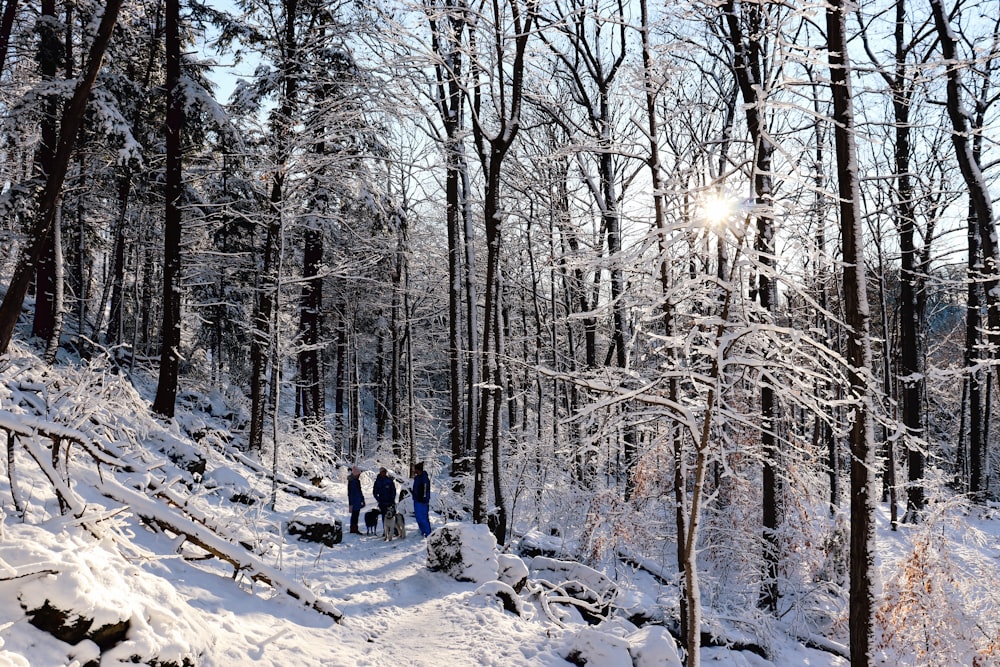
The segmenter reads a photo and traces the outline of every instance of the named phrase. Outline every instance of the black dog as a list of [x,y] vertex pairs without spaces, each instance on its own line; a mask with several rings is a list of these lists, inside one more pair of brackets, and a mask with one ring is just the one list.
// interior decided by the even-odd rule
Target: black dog
[[377,509],[373,509],[366,512],[364,515],[366,530],[366,535],[375,535],[376,533],[380,511]]

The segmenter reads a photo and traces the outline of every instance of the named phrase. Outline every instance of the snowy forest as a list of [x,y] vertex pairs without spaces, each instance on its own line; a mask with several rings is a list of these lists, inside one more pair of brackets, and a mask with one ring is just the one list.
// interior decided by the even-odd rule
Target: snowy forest
[[[150,528],[242,573],[249,591],[265,585],[338,622],[351,615],[321,600],[303,572],[318,556],[282,557],[285,534],[262,537],[305,500],[345,522],[347,470],[387,468],[406,489],[419,462],[431,473],[433,525],[482,527],[470,544],[495,543],[495,559],[557,557],[613,578],[632,571],[622,590],[661,592],[627,615],[633,631],[659,626],[685,666],[695,667],[722,646],[738,650],[730,665],[1000,665],[998,391],[1000,379],[1000,248],[992,193],[1000,169],[1000,21],[995,1],[551,0],[231,0],[41,0],[40,5],[4,0],[0,27],[0,432],[6,440],[0,585],[22,604],[0,605],[0,664],[126,664],[245,665],[204,648],[166,657],[99,647],[21,663],[1,650],[37,646],[37,639],[10,639],[29,599],[55,600],[25,581],[55,574],[30,570],[25,541],[58,549],[70,525],[76,550],[181,553],[178,542],[124,547]],[[599,641],[549,655],[541,639],[534,655],[494,663],[618,665]],[[532,585],[535,612],[524,611],[526,593],[495,613],[566,627],[548,592]],[[567,604],[588,626],[615,613],[604,595]],[[626,665],[669,664],[635,649]],[[424,550],[417,530],[402,543],[420,560]],[[225,480],[238,492],[213,505]],[[791,643],[823,656],[804,662]],[[332,574],[322,594],[340,598]],[[299,655],[273,664],[313,664]]]

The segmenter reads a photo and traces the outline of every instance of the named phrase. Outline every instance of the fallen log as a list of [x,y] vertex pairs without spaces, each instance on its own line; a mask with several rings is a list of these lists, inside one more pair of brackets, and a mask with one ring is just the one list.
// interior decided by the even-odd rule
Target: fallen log
[[306,606],[339,622],[343,616],[342,612],[329,602],[318,598],[311,590],[286,577],[283,573],[250,554],[240,545],[224,538],[188,517],[181,515],[144,494],[124,486],[112,479],[104,480],[100,490],[104,495],[127,506],[138,516],[164,530],[184,538],[208,553],[233,566],[234,578],[240,574],[250,577],[254,581],[265,583],[274,589],[300,601]]

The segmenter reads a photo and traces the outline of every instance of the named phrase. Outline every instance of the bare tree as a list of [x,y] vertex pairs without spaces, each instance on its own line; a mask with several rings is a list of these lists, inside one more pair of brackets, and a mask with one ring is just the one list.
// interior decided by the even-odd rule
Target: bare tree
[[[775,149],[767,125],[767,102],[765,95],[766,52],[761,40],[765,33],[770,15],[778,10],[776,5],[737,2],[729,0],[722,7],[734,55],[733,70],[743,98],[747,125],[754,152],[753,175],[756,224],[755,249],[759,266],[756,286],[751,286],[765,312],[772,317],[776,303],[775,256],[775,235],[773,209],[772,158]],[[778,460],[775,388],[765,378],[760,387],[761,441],[763,452],[762,515],[765,565],[759,602],[763,607],[776,614],[779,592],[777,586],[778,552],[777,533],[780,510],[777,472]]]
[[[970,226],[969,241],[970,282],[981,281],[986,296],[987,336],[991,349],[990,356],[996,358],[1000,344],[1000,265],[998,259],[997,237],[991,197],[976,144],[977,133],[970,120],[976,117],[963,103],[962,64],[958,58],[957,47],[958,39],[950,23],[951,17],[946,11],[941,0],[930,0],[931,7],[944,61],[947,93],[946,109],[952,126],[951,138],[956,158],[968,192]],[[970,490],[978,496],[981,492],[981,453],[982,439],[976,437],[971,443],[970,459],[973,482]],[[974,435],[978,433],[979,416],[977,412],[979,403],[977,398],[970,415]],[[971,318],[967,333],[967,348],[974,343],[976,336]],[[974,295],[970,285],[969,316],[973,307],[978,308],[978,296]],[[974,394],[978,388],[978,380],[970,376],[970,394]],[[977,245],[983,262],[978,267],[973,265]]]
[[[499,312],[499,271],[503,208],[501,204],[501,188],[503,163],[521,128],[526,47],[536,24],[536,7],[534,1],[509,0],[506,4],[494,0],[489,15],[481,14],[478,19],[488,24],[486,54],[475,53],[473,62],[472,130],[485,179],[483,218],[486,230],[487,258],[484,293],[484,310],[482,336],[482,378],[489,380],[481,395],[475,447],[473,520],[483,523],[489,516],[492,531],[501,542],[506,540],[507,518],[501,482],[500,431],[499,417],[503,380],[499,356],[504,352],[496,347],[499,342],[496,329]],[[488,431],[493,475],[494,510],[487,512],[484,470]],[[490,71],[479,58],[481,54],[496,63],[498,71]],[[513,37],[504,34],[504,25],[509,19]],[[512,51],[505,48],[508,41],[513,41]]]
[[851,665],[855,667],[866,667],[871,664],[875,607],[874,572],[875,529],[874,514],[877,497],[874,487],[876,467],[870,382],[872,364],[870,342],[870,312],[867,298],[860,188],[854,128],[854,114],[846,29],[846,6],[843,0],[833,0],[826,8],[827,41],[833,109],[840,221],[842,241],[844,303],[848,330],[847,343],[847,358],[853,414],[850,436],[851,458],[851,507],[849,618]]
[[[426,1],[424,7],[430,28],[434,55],[435,88],[434,101],[444,129],[446,217],[448,234],[449,336],[449,439],[452,459],[451,474],[455,478],[468,472],[467,445],[464,441],[462,395],[466,394],[466,420],[473,424],[476,417],[476,381],[478,371],[475,364],[470,365],[468,382],[463,387],[462,358],[462,276],[463,254],[462,233],[469,215],[467,200],[468,166],[464,143],[466,90],[463,44],[468,26],[468,8],[464,0],[449,0],[442,2]],[[466,323],[475,341],[475,318],[469,317]],[[466,234],[467,249],[475,241]],[[474,301],[474,294],[466,294],[470,302]],[[471,260],[471,252],[466,255],[467,262]],[[475,314],[475,307],[471,306],[471,314]]]
[[[625,369],[628,364],[629,325],[625,295],[625,280],[621,205],[625,192],[619,191],[620,177],[615,163],[621,152],[617,148],[614,87],[628,52],[627,25],[617,18],[625,15],[624,2],[618,0],[605,7],[580,0],[571,0],[564,5],[560,2],[553,3],[556,14],[545,19],[553,31],[552,37],[541,31],[540,36],[561,66],[560,73],[575,107],[583,116],[582,122],[573,118],[574,111],[560,101],[549,100],[542,103],[549,115],[562,125],[571,140],[589,145],[586,150],[575,150],[581,170],[587,171],[583,157],[589,152],[596,166],[597,179],[584,172],[583,178],[598,211],[607,251],[607,272],[609,276],[611,320],[610,341],[606,364],[613,358],[616,368]],[[624,496],[630,498],[633,488],[632,472],[637,458],[636,429],[626,421],[621,430]]]

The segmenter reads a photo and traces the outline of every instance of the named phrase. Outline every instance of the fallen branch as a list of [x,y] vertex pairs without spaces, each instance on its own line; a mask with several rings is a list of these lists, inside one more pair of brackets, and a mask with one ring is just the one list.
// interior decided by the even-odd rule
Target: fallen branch
[[[225,532],[222,527],[218,526],[208,517],[200,513],[196,513],[189,505],[185,499],[181,497],[170,488],[170,484],[160,484],[150,479],[147,483],[147,489],[166,502],[171,506],[175,507],[191,520],[203,526],[217,534],[221,534]],[[239,544],[249,551],[256,551],[253,545],[240,540]]]
[[5,577],[0,577],[0,581],[11,581],[39,575],[56,575],[60,574],[60,571],[52,569],[43,569]]
[[784,631],[802,643],[806,647],[822,651],[838,656],[846,660],[850,660],[850,651],[848,647],[838,642],[826,638],[822,636],[797,630],[785,624],[780,624]]
[[127,471],[132,471],[132,467],[118,456],[90,440],[84,433],[76,429],[69,428],[60,424],[28,415],[19,415],[6,411],[0,410],[0,429],[25,438],[36,436],[41,436],[54,441],[65,440],[79,445],[96,462]]
[[282,485],[282,490],[286,492],[304,499],[319,502],[334,502],[334,499],[326,495],[315,493],[297,481],[289,479],[280,474],[276,476],[270,468],[246,456],[231,446],[213,442],[209,443],[223,454],[267,479],[275,480]]
[[188,517],[179,514],[142,493],[126,487],[114,480],[105,480],[100,489],[104,495],[131,508],[134,513],[165,531],[184,536],[186,540],[234,567],[234,576],[241,573],[255,581],[265,583],[274,589],[300,601],[306,606],[339,622],[343,616],[342,612],[327,601],[317,598],[311,590],[287,578],[284,574],[250,554],[241,546],[224,538]]

